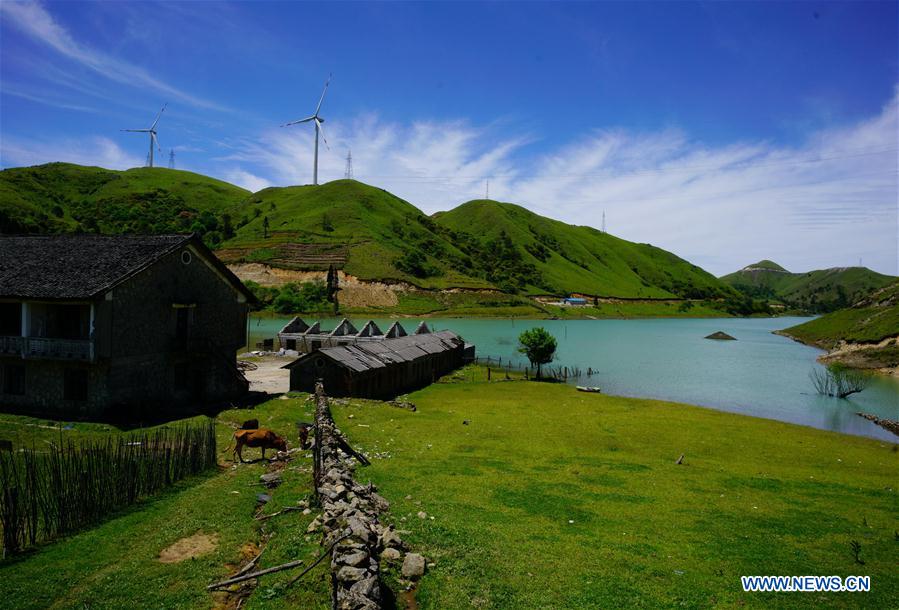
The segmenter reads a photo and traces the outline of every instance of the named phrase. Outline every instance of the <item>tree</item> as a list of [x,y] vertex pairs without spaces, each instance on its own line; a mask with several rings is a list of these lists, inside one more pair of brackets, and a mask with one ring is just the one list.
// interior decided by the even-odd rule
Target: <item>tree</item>
[[552,362],[557,348],[557,343],[555,338],[547,331],[541,327],[537,327],[532,329],[525,331],[519,336],[519,352],[525,354],[532,366],[537,366],[537,378],[541,378],[541,369],[542,365]]
[[263,220],[263,224],[264,238],[268,239],[269,220],[267,216],[264,216]]
[[870,376],[865,372],[852,369],[838,363],[834,363],[826,367],[823,371],[815,369],[811,371],[810,378],[818,393],[824,395],[843,399],[854,393],[862,392],[870,382]]

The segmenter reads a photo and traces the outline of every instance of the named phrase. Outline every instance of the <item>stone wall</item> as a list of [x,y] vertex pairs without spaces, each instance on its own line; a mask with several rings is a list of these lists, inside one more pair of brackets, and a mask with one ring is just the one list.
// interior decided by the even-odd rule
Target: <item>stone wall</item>
[[380,553],[388,548],[398,549],[403,544],[392,528],[386,528],[379,523],[379,515],[390,508],[388,502],[378,494],[373,484],[361,485],[354,479],[353,461],[340,450],[342,438],[332,418],[328,401],[321,383],[316,385],[316,456],[315,481],[323,512],[320,518],[324,534],[323,544],[329,546],[337,542],[331,553],[332,607],[342,610],[372,610],[382,607],[382,586],[380,574]]

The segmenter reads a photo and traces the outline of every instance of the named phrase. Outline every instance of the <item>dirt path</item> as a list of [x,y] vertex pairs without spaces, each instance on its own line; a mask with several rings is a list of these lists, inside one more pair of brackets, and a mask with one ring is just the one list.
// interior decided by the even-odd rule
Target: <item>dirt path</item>
[[245,375],[250,382],[250,390],[275,394],[281,394],[289,391],[289,371],[281,368],[296,359],[295,357],[277,356],[255,356],[246,359],[256,365],[257,369],[245,371]]

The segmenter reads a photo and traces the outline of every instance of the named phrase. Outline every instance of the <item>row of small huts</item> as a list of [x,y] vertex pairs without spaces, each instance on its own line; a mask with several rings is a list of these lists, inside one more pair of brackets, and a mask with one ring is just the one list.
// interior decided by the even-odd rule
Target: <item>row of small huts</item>
[[345,318],[331,332],[323,331],[319,322],[310,325],[299,318],[294,318],[278,333],[279,343],[284,350],[295,350],[304,354],[284,368],[290,371],[290,391],[313,392],[316,380],[322,380],[330,395],[376,398],[392,397],[427,385],[446,373],[473,359],[475,347],[451,331],[432,332],[425,322],[421,322],[410,336],[399,322],[394,322],[385,333],[371,319],[359,331]]

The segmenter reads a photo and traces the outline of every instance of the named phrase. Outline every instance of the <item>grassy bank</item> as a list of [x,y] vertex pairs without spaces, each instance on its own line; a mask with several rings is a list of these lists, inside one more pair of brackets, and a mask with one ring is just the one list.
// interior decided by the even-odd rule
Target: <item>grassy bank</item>
[[[738,607],[890,607],[898,596],[899,504],[896,482],[899,454],[893,444],[671,403],[578,393],[570,386],[522,382],[483,382],[483,370],[472,367],[409,397],[419,408],[415,413],[370,400],[331,405],[336,419],[355,446],[371,453],[373,466],[359,470],[359,480],[375,482],[393,506],[385,519],[410,532],[403,537],[435,563],[415,593],[421,608]],[[320,552],[317,535],[307,540],[306,528],[312,517],[293,512],[262,523],[253,519],[262,463],[232,467],[225,452],[235,423],[251,417],[291,437],[295,420],[310,420],[310,405],[299,399],[272,400],[251,410],[224,411],[218,427],[221,471],[186,481],[96,527],[0,564],[0,605],[22,608],[209,608],[229,601],[206,593],[205,585],[228,574],[271,533],[261,568],[298,558],[313,560]],[[739,575],[870,574],[873,590],[866,594],[743,594]],[[281,589],[290,572],[265,577],[243,608],[329,607],[326,567],[322,564],[290,591]],[[118,434],[117,429],[81,422],[62,432],[43,420],[1,415],[0,436],[38,444],[62,434]],[[300,457],[291,462],[265,513],[293,503],[309,494],[310,460]],[[215,536],[214,550],[177,564],[160,563],[158,554],[176,541],[199,533]],[[858,540],[864,565],[855,564],[849,543]]]
[[[335,410],[339,422],[357,445],[390,455],[365,471],[393,503],[392,514],[415,547],[436,563],[416,594],[422,608],[465,608],[742,606],[759,607],[888,607],[899,595],[899,575],[894,571],[899,554],[899,500],[896,483],[899,455],[891,444],[677,404],[579,393],[569,386],[517,382],[440,384],[409,396],[419,409],[412,413],[376,404]],[[867,574],[872,576],[873,592],[866,594],[742,594],[739,575]],[[865,565],[855,565],[849,541],[859,540]],[[687,454],[683,465],[674,464],[680,454]],[[430,515],[423,521],[415,515],[421,510]]]

